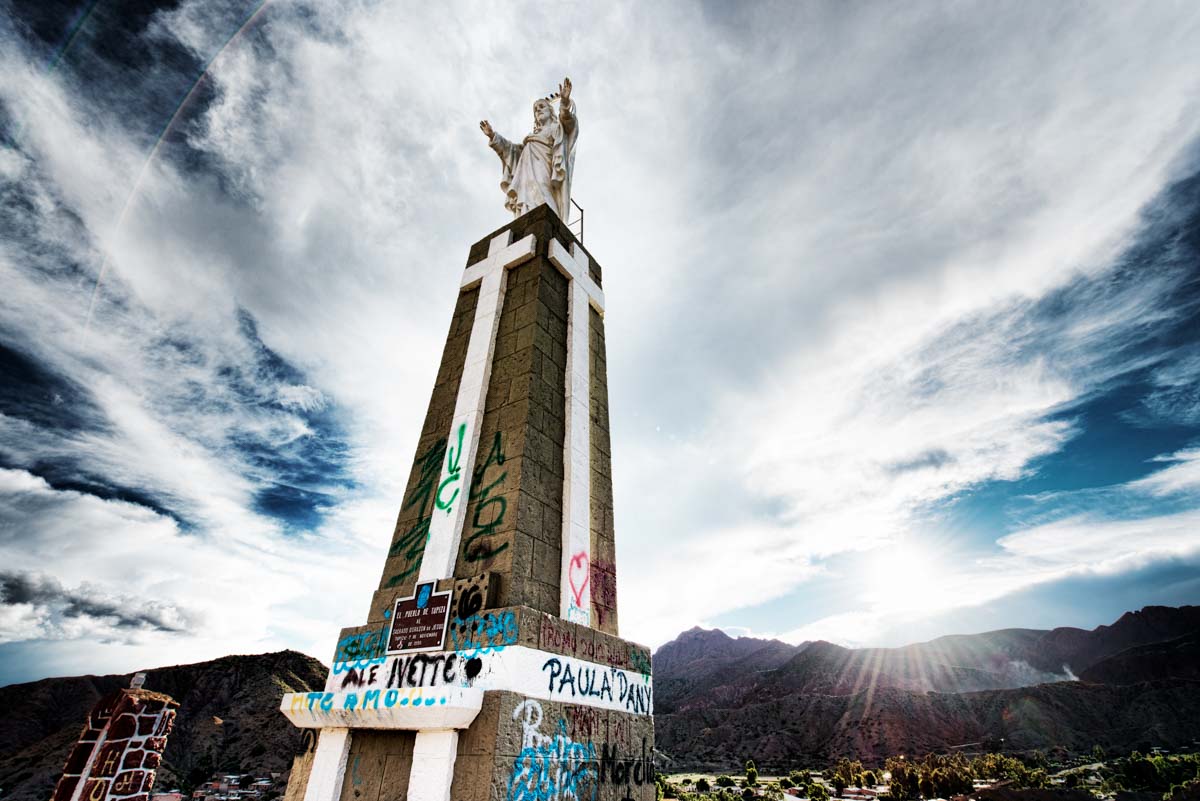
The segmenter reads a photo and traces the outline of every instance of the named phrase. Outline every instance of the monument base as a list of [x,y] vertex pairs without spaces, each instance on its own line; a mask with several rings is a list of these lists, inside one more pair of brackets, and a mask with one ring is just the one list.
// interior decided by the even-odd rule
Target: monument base
[[[648,648],[527,607],[484,610],[467,621],[453,620],[447,640],[452,650],[388,655],[381,649],[334,662],[324,691],[285,695],[281,709],[296,725],[319,731],[313,751],[296,758],[285,801],[548,801],[570,798],[597,801],[651,801],[654,797],[652,686]],[[358,628],[344,631],[338,656],[346,656],[345,646],[363,636]]]

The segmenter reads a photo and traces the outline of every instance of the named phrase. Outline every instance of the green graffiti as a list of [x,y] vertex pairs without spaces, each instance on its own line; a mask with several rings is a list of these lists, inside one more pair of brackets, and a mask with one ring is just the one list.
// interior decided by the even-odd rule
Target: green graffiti
[[472,520],[472,534],[464,540],[463,555],[468,562],[476,562],[496,556],[508,547],[507,541],[493,548],[489,538],[504,521],[507,507],[507,500],[502,495],[492,495],[493,490],[500,491],[507,476],[506,470],[485,484],[490,466],[503,466],[506,457],[503,451],[501,434],[498,430],[494,436],[493,443],[486,460],[473,471],[470,497],[477,502]]
[[390,577],[384,584],[385,589],[396,586],[419,570],[425,546],[429,536],[433,496],[443,457],[446,451],[446,440],[440,439],[414,463],[414,471],[419,470],[419,480],[405,502],[402,511],[416,506],[419,514],[417,521],[401,536],[395,540],[389,550],[389,557],[404,556],[408,565],[403,570]]
[[460,463],[463,450],[463,444],[466,424],[462,423],[458,429],[458,448],[449,448],[447,456],[447,476],[438,487],[435,499],[436,507],[450,513],[454,501],[459,495],[460,489],[456,486],[448,501],[442,498],[443,491],[447,486],[455,484],[461,479]]

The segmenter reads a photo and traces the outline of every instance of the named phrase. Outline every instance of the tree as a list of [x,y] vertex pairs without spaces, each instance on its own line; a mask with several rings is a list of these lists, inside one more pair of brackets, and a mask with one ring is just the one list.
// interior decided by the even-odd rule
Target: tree
[[856,760],[852,761],[843,757],[839,759],[832,768],[826,770],[825,774],[835,788],[836,794],[840,797],[846,788],[859,782],[859,777],[863,770],[862,763]]
[[778,783],[781,788],[786,789],[790,788],[794,786],[794,783],[789,777],[785,776],[780,778]]
[[742,794],[742,798],[747,800],[755,798],[755,791],[750,787],[748,786],[743,789]]
[[878,780],[873,770],[867,770],[862,773],[860,787],[874,787],[878,784]]
[[1131,790],[1157,790],[1161,792],[1166,789],[1160,769],[1163,765],[1163,760],[1143,756],[1137,752],[1133,752],[1125,763],[1122,770],[1126,787]]
[[1104,748],[1101,745],[1097,744],[1093,747],[1091,754],[1094,762],[1104,762],[1106,758],[1106,753]]
[[707,793],[710,789],[710,785],[706,778],[702,777],[695,782],[695,789],[699,792],[703,792]]
[[885,764],[885,770],[891,774],[889,782],[889,794],[894,801],[909,801],[918,797],[920,791],[919,787],[920,773],[919,766],[908,762],[903,756],[889,758]]
[[811,801],[829,801],[829,794],[825,786],[817,782],[813,782],[808,788],[808,796]]
[[746,785],[752,787],[757,785],[758,772],[752,761],[746,764],[748,764],[746,771]]
[[716,777],[715,782],[718,787],[733,787],[735,784],[735,780],[731,777],[727,775],[721,775]]
[[1179,784],[1173,786],[1168,792],[1164,794],[1164,801],[1200,801],[1200,776],[1198,778]]

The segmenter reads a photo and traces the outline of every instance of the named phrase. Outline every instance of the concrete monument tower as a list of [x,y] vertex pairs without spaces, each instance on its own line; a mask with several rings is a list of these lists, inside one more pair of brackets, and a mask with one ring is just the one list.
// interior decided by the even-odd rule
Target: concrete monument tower
[[649,651],[618,636],[601,269],[566,225],[578,124],[567,80],[557,94],[535,103],[535,130],[515,145],[480,123],[503,164],[505,202],[516,218],[471,247],[415,458],[379,584],[363,625],[342,630],[324,691],[285,695],[281,709],[294,724],[317,732],[313,749],[295,761],[287,801],[609,801],[654,799],[652,684]]

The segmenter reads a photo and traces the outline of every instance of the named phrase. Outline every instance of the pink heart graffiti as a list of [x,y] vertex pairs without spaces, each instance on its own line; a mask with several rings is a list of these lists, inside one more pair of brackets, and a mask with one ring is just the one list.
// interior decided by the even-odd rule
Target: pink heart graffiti
[[582,551],[571,557],[568,574],[569,584],[574,597],[576,607],[582,607],[582,597],[588,585],[590,578],[590,566],[588,554]]

